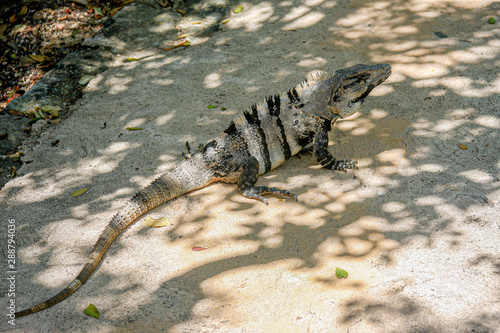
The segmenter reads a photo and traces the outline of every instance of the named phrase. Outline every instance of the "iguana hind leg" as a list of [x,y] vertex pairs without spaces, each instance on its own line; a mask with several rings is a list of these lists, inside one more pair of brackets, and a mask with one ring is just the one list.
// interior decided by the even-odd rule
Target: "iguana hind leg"
[[238,183],[238,188],[240,193],[244,196],[251,199],[255,199],[265,203],[267,205],[268,203],[267,199],[261,195],[266,194],[272,194],[291,197],[297,202],[297,198],[295,194],[293,194],[286,190],[282,190],[275,187],[260,186],[256,187],[254,186],[257,180],[258,176],[259,164],[256,158],[251,155],[247,160],[239,178]]
[[343,171],[346,172],[346,169],[358,169],[357,161],[351,161],[350,159],[336,160],[328,150],[327,148],[328,144],[328,132],[331,128],[330,122],[326,121],[320,124],[319,124],[313,141],[314,153],[316,158],[321,165],[327,169]]

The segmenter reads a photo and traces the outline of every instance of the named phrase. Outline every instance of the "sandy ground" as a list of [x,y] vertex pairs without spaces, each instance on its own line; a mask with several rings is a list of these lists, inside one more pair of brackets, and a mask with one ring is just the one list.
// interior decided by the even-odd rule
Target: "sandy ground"
[[[26,332],[122,332],[496,332],[500,326],[500,202],[499,159],[500,25],[486,23],[490,16],[500,16],[500,5],[491,1],[271,1],[242,2],[244,12],[230,15],[219,31],[191,40],[193,46],[169,51],[158,50],[162,44],[175,38],[178,32],[171,22],[180,16],[137,3],[118,13],[116,35],[95,37],[92,42],[118,51],[113,67],[89,82],[83,98],[72,108],[70,116],[56,126],[37,122],[38,135],[25,145],[27,163],[1,192],[2,252],[6,264],[8,224],[16,225],[15,299],[2,292],[1,330],[17,329]],[[174,225],[156,229],[148,228],[143,217],[114,242],[94,276],[74,295],[48,310],[8,323],[8,302],[13,298],[18,311],[54,295],[77,275],[102,229],[127,198],[179,161],[185,142],[204,143],[223,130],[236,114],[272,93],[289,89],[315,70],[345,67],[359,63],[391,63],[394,72],[386,83],[374,90],[358,114],[337,124],[330,136],[330,148],[336,157],[357,159],[361,169],[345,173],[322,170],[312,156],[295,157],[261,178],[259,183],[289,189],[298,195],[299,202],[271,198],[269,206],[243,198],[232,185],[216,184],[163,205],[147,215],[170,218]],[[82,312],[92,302],[102,312],[99,319],[88,317]],[[334,276],[336,266],[349,271],[349,277],[341,281]],[[8,291],[9,268],[5,265],[1,288]],[[70,195],[74,190],[89,187],[89,191],[76,199]],[[135,62],[123,62],[127,57],[147,57]],[[131,126],[144,127],[141,131],[126,131]],[[206,247],[206,251],[194,252],[192,246]],[[186,19],[177,26],[193,24]],[[206,109],[209,104],[220,105],[215,109]]]

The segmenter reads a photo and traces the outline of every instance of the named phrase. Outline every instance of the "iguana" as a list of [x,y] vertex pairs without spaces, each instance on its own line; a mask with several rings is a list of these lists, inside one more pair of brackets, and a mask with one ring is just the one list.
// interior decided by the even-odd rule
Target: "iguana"
[[133,196],[126,204],[111,220],[98,239],[88,261],[79,274],[70,284],[55,296],[30,308],[16,313],[15,317],[21,317],[43,310],[60,302],[76,291],[94,272],[107,249],[118,235],[140,216],[158,206],[174,198],[218,181],[229,183],[237,183],[239,192],[245,197],[261,201],[267,205],[269,201],[262,195],[269,194],[290,197],[297,200],[296,195],[281,189],[255,185],[259,176],[278,166],[311,143],[315,157],[323,167],[333,170],[342,170],[357,168],[357,162],[348,159],[336,160],[327,149],[329,132],[336,119],[348,117],[356,112],[373,89],[387,79],[391,72],[391,66],[387,64],[359,65],[340,70],[316,73],[288,92],[270,96],[263,103],[253,106],[240,117],[231,122],[226,130],[197,151],[192,151],[188,144],[188,154],[183,161]]

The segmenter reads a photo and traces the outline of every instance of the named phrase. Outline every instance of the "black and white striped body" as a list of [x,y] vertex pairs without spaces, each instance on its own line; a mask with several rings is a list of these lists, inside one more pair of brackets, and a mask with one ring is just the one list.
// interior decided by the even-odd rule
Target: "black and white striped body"
[[[255,105],[241,117],[233,121],[229,127],[218,137],[207,144],[203,151],[207,158],[214,156],[217,162],[233,158],[236,154],[242,157],[254,156],[259,163],[258,174],[261,175],[275,168],[300,151],[303,147],[312,142],[315,128],[318,119],[303,113],[300,109],[300,100],[294,89],[289,93],[269,97],[266,102],[259,105]],[[237,169],[226,170],[227,174],[236,172],[239,166],[231,165]],[[293,90],[296,97],[291,94]]]

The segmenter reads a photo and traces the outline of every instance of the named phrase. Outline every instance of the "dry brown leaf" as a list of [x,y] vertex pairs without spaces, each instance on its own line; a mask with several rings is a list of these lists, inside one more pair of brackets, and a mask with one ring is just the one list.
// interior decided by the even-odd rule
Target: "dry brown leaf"
[[468,147],[464,144],[459,144],[458,147],[463,150],[468,150]]

